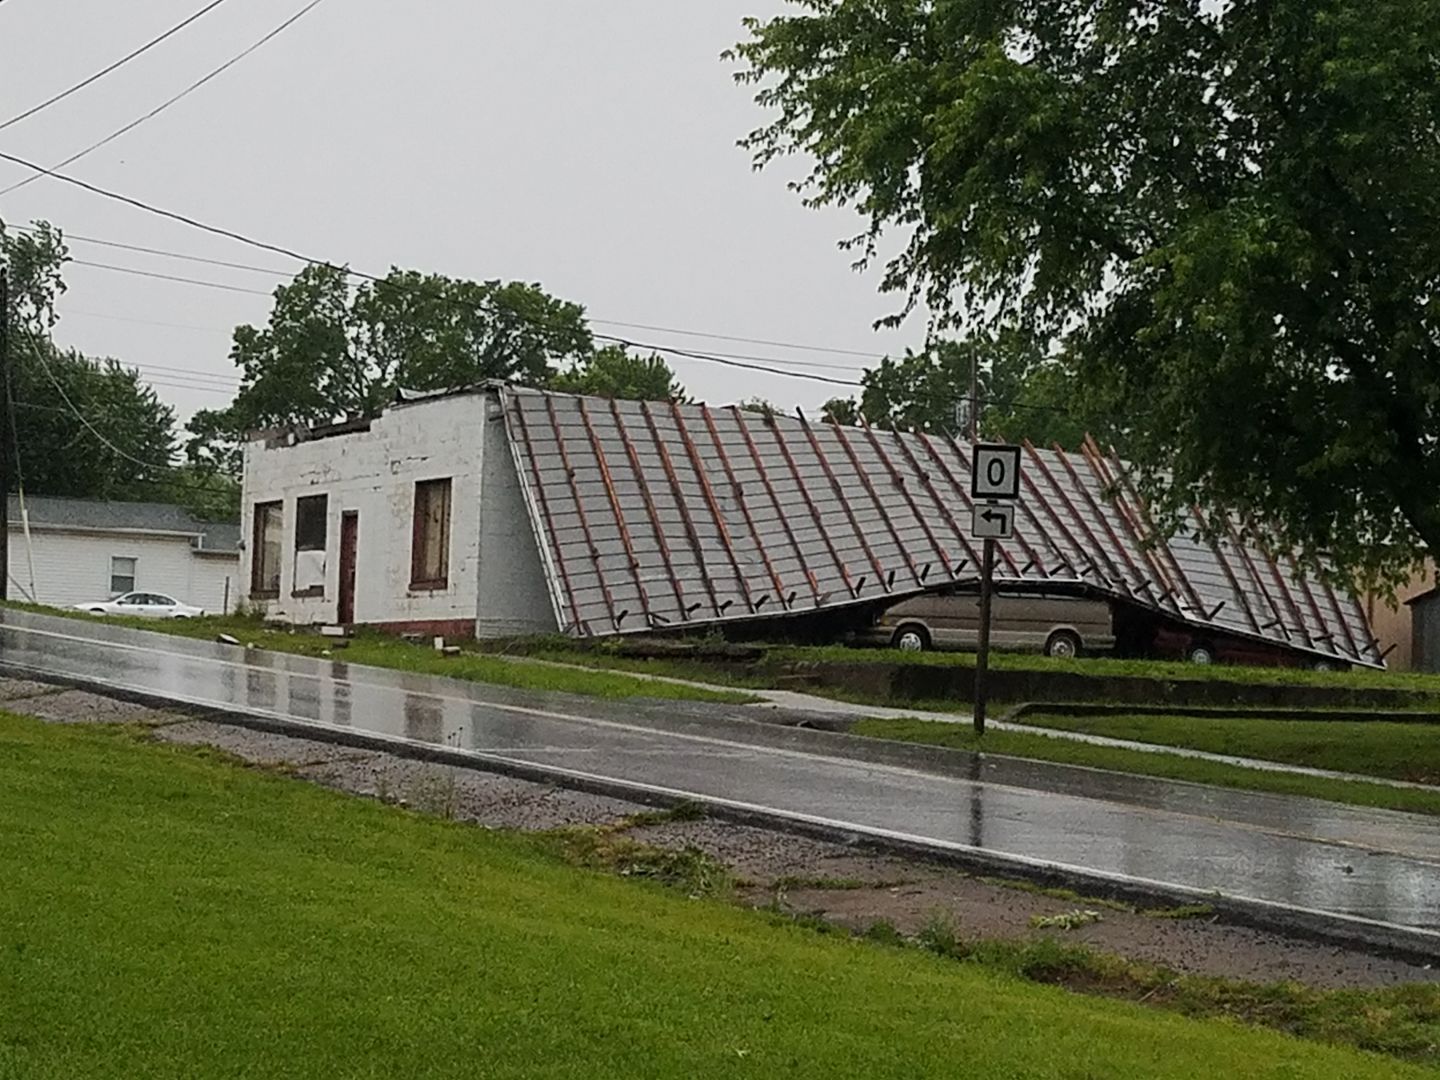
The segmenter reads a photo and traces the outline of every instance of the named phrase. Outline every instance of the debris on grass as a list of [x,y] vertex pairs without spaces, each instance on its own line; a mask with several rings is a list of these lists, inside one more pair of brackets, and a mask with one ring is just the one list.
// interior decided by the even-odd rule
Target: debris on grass
[[1142,910],[1138,913],[1149,918],[1165,920],[1183,920],[1213,918],[1216,914],[1215,908],[1208,904],[1190,904],[1170,908],[1148,909]]
[[1061,929],[1067,931],[1072,931],[1080,927],[1101,921],[1101,915],[1098,911],[1085,909],[1073,909],[1066,912],[1050,916],[1040,915],[1033,916],[1030,921],[1031,927],[1037,929]]
[[1375,989],[1321,990],[1291,982],[1268,984],[1181,974],[1167,968],[1129,960],[1050,937],[1033,940],[967,940],[949,915],[937,912],[913,939],[906,939],[887,924],[874,924],[862,937],[891,944],[912,945],[950,959],[1008,973],[1027,981],[1062,987],[1075,992],[1115,998],[1200,1019],[1223,1018],[1323,1042],[1375,1052],[1432,1066],[1440,1065],[1440,985],[1416,984]]
[[708,816],[707,808],[703,804],[690,800],[684,800],[667,809],[638,812],[628,816],[616,823],[616,827],[626,830],[676,823],[685,823],[705,820]]
[[1026,880],[988,876],[976,878],[985,884],[1027,893],[1038,896],[1084,905],[1088,908],[1102,908],[1130,913],[1135,912],[1135,907],[1122,901],[1101,897],[1087,896],[1068,888],[1044,886]]
[[574,865],[615,873],[621,876],[648,879],[683,891],[692,898],[729,895],[733,888],[733,878],[728,867],[694,846],[674,850],[641,843],[624,834],[632,827],[632,817],[608,825],[564,827],[536,834],[542,845]]
[[882,919],[872,923],[860,936],[873,943],[898,947],[903,947],[909,944],[908,940],[890,921]]
[[[855,878],[839,878],[819,876],[804,876],[788,875],[776,879],[771,886],[772,890],[778,893],[807,890],[820,891],[856,891],[870,887],[870,883]],[[883,887],[877,883],[876,888]]]

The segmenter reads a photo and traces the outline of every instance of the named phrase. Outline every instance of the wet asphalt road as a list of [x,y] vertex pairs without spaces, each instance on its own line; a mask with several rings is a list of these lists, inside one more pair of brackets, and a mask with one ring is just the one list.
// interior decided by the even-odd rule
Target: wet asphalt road
[[870,763],[774,746],[771,732],[748,737],[745,707],[671,702],[609,702],[572,695],[531,692],[247,649],[0,610],[0,668],[69,677],[196,705],[279,716],[298,722],[349,729],[773,811],[850,828],[1137,880],[1178,886],[1420,929],[1440,930],[1440,819],[986,757],[969,776]]

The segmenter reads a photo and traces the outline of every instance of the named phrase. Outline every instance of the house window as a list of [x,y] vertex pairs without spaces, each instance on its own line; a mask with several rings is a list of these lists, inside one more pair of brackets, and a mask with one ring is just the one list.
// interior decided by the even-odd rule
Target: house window
[[412,589],[438,590],[446,588],[448,581],[448,559],[450,532],[451,480],[445,479],[416,483],[415,494],[412,550]]
[[308,551],[322,551],[326,550],[327,532],[327,496],[319,495],[299,498],[296,502],[295,548],[297,552]]
[[260,598],[279,596],[282,548],[283,504],[278,502],[256,504],[254,513],[251,594]]
[[110,591],[113,597],[135,591],[137,560],[132,557],[112,557],[110,561]]

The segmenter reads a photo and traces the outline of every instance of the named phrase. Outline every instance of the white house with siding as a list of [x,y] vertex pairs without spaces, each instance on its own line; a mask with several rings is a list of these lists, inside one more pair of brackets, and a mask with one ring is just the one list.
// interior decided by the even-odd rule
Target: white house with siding
[[136,503],[30,496],[22,500],[13,494],[9,500],[9,598],[59,607],[106,600],[130,591],[154,591],[212,612],[233,610],[243,593],[239,586],[239,530],[237,525],[200,522],[179,506],[155,503]]

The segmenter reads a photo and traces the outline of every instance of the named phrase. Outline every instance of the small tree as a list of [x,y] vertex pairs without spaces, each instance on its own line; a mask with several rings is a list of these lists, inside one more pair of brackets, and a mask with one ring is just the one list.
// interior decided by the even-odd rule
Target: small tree
[[593,342],[581,307],[549,296],[537,286],[520,283],[476,282],[395,270],[382,280],[353,287],[344,268],[313,264],[277,290],[267,326],[237,326],[230,357],[242,374],[239,392],[228,409],[202,411],[192,420],[186,450],[192,465],[238,473],[240,443],[250,431],[277,426],[312,426],[376,414],[399,388],[422,390],[450,389],[497,378],[532,385],[546,384],[557,366],[581,364],[592,355]]
[[623,346],[613,345],[597,351],[574,364],[570,369],[551,378],[550,388],[563,392],[612,398],[646,401],[686,401],[685,391],[668,364],[658,355],[640,356],[629,353]]

